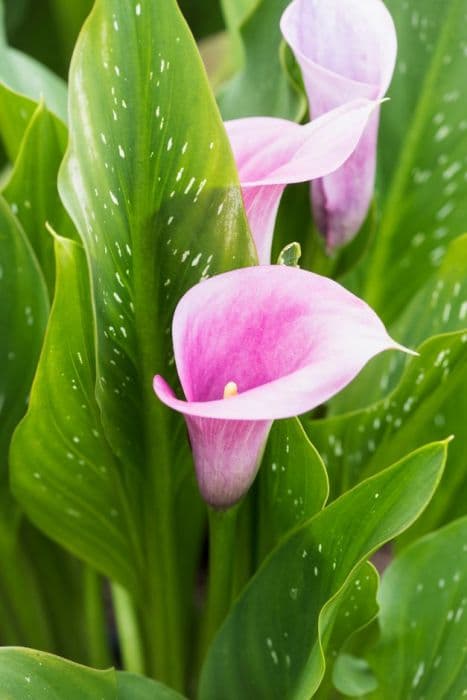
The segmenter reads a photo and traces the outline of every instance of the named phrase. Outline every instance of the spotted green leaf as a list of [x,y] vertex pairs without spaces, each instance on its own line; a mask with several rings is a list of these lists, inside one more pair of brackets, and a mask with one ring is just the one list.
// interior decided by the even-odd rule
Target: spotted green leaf
[[116,672],[112,669],[102,671],[89,668],[41,651],[18,647],[2,647],[0,651],[0,683],[2,700],[83,700],[183,700],[183,696],[162,684],[135,674],[123,672]]
[[[391,329],[391,335],[410,347],[416,347],[434,334],[449,333],[467,328],[467,236],[463,235],[451,242],[443,263],[413,298]],[[440,400],[435,407],[432,403],[432,412],[425,426],[418,419],[416,424],[422,429],[419,440],[423,441],[433,434],[440,437],[454,433],[456,437],[449,454],[448,463],[443,481],[427,511],[417,523],[411,536],[439,526],[444,522],[462,514],[467,492],[467,481],[465,477],[465,447],[463,417],[467,408],[467,389],[466,378],[449,379],[445,372],[449,364],[449,353],[441,360],[445,367],[432,368],[439,380],[445,377],[434,393]],[[389,395],[399,383],[407,360],[403,355],[384,354],[374,360],[348,388],[331,402],[331,412],[339,414],[365,407],[381,398]],[[349,414],[348,434],[341,445],[339,434],[334,448],[339,452],[348,448],[352,451],[351,442],[355,445],[355,459],[360,448],[363,460],[367,459],[365,446],[369,443],[363,439],[359,449],[350,435],[359,417],[365,413]],[[418,386],[424,382],[420,361],[415,360],[411,363],[414,370],[420,365],[420,374],[407,374],[407,380],[402,380],[406,388],[401,390],[402,407],[410,397],[414,390],[407,381],[415,382],[415,392],[419,393]],[[350,456],[336,454],[331,460],[344,475],[349,469],[343,464]],[[371,419],[377,423],[391,420],[392,410],[383,410],[383,414],[379,420],[377,414],[383,403]],[[317,431],[319,447],[327,453],[333,453],[333,445],[324,445],[318,423]],[[337,421],[340,433],[348,431],[344,427],[346,418]],[[404,423],[412,420],[411,412],[402,411]],[[423,400],[432,399],[430,392],[426,392]],[[392,439],[393,431],[388,429],[388,439]],[[354,468],[357,474],[359,465],[355,461]],[[400,442],[401,455],[405,448]],[[367,439],[375,440],[369,435]]]
[[259,474],[259,498],[258,496],[260,553],[263,557],[284,537],[299,524],[307,520],[323,508],[327,498],[329,489],[328,480],[324,465],[318,453],[309,440],[297,418],[275,421],[270,434]]
[[380,136],[382,205],[381,220],[372,255],[367,262],[366,296],[388,324],[393,322],[418,290],[442,262],[450,240],[465,232],[464,202],[467,195],[467,181],[464,176],[467,151],[467,123],[464,106],[467,98],[467,86],[464,78],[467,61],[467,17],[465,0],[442,2],[438,0],[387,0],[386,4],[395,20],[398,38],[398,58],[394,80],[389,93],[391,101],[383,111]]
[[[76,612],[84,600],[80,588],[82,578],[80,568],[63,551],[24,522],[17,504],[9,491],[8,454],[13,431],[24,414],[44,335],[49,307],[47,292],[42,273],[29,241],[7,203],[0,196],[0,334],[1,338],[0,401],[0,555],[2,563],[0,574],[0,644],[28,644],[52,651],[60,648],[75,658],[87,658],[88,645],[81,619]],[[47,586],[42,582],[46,575]]]
[[[182,419],[158,403],[151,385],[156,372],[175,380],[170,331],[174,308],[185,291],[211,274],[255,262],[255,255],[244,212],[236,171],[223,126],[194,42],[174,0],[97,0],[77,43],[71,66],[69,93],[69,147],[59,175],[59,192],[84,245],[91,283],[87,277],[81,251],[63,242],[58,244],[63,270],[48,331],[49,352],[43,355],[28,417],[18,432],[13,453],[15,489],[26,511],[46,532],[130,590],[144,610],[147,643],[157,648],[157,653],[148,652],[151,672],[177,686],[184,673],[185,635],[190,626],[191,600],[179,593],[194,578],[193,564],[200,541],[192,543],[193,559],[184,556],[182,546],[195,534],[201,540],[200,508]],[[49,484],[47,492],[33,486],[34,470]],[[40,436],[60,432],[53,444],[45,444]]]
[[322,643],[326,656],[326,665],[325,674],[320,686],[314,696],[317,700],[328,700],[333,694],[332,688],[335,684],[334,677],[339,655],[347,642],[360,630],[366,627],[376,616],[378,612],[376,597],[379,581],[378,573],[371,563],[365,562],[354,572],[342,593],[338,596],[338,605],[333,606],[330,623],[325,627],[326,631],[323,635]]
[[373,700],[414,700],[418,698],[442,698],[446,700],[457,700],[467,695],[467,519],[465,517],[415,543],[404,551],[390,566],[384,574],[378,598],[381,608],[379,620],[380,630],[380,642],[367,656],[379,683],[378,689],[367,697]]
[[85,254],[77,243],[57,238],[55,245],[57,256],[57,274],[56,293],[27,415],[16,432],[11,450],[12,484],[15,494],[33,521],[44,531],[76,554],[133,591],[137,588],[137,578],[141,573],[140,549],[136,541],[134,517],[131,513],[131,491],[124,488],[124,476],[104,436],[94,395],[95,375],[95,357],[92,336],[92,310]]
[[0,539],[10,539],[14,531],[14,519],[12,515],[16,510],[9,493],[8,482],[8,452],[11,436],[16,425],[26,410],[26,403],[40,350],[48,314],[48,304],[47,293],[43,277],[31,247],[21,227],[5,201],[0,196],[0,336],[2,340],[0,347],[0,527]]
[[416,451],[392,467],[371,478],[343,496],[294,532],[272,552],[239,599],[214,640],[202,673],[200,694],[201,700],[247,697],[288,700],[309,698],[319,686],[325,670],[321,641],[350,575],[381,544],[395,536],[415,519],[430,499],[439,480],[445,460],[446,444],[436,443]]
[[116,700],[116,684],[114,671],[97,671],[43,652],[17,647],[2,647],[0,651],[0,684],[2,696],[5,700],[61,700],[65,697],[69,700]]
[[[77,46],[72,66],[70,90],[70,121],[71,145],[58,183],[62,199],[75,222],[87,251],[94,285],[99,291],[94,300],[97,321],[98,397],[109,437],[117,453],[131,462],[145,462],[142,409],[146,403],[158,408],[146,413],[151,425],[159,411],[150,382],[155,371],[164,373],[171,359],[169,330],[175,304],[186,289],[217,270],[236,266],[253,259],[235,172],[222,124],[217,114],[197,52],[174,2],[124,2],[120,0],[98,1]],[[134,44],[137,61],[127,62],[130,45]],[[146,46],[148,51],[139,54],[135,44]],[[188,75],[186,61],[192,66]]]
[[466,493],[464,427],[463,408],[467,393],[461,390],[467,383],[467,332],[460,331],[433,337],[420,346],[420,358],[412,358],[395,390],[386,398],[364,409],[320,420],[303,422],[305,429],[317,447],[328,469],[333,497],[402,456],[407,449],[414,449],[433,437],[441,439],[450,435],[455,436],[442,484],[427,512],[415,526],[425,532],[452,518],[456,509],[462,511]]
[[[408,347],[414,348],[432,336],[467,329],[467,277],[465,273],[467,266],[467,235],[463,235],[452,241],[441,265],[410,301],[395,323],[391,327],[391,335]],[[397,385],[407,361],[406,355],[393,353],[380,355],[369,364],[351,385],[331,401],[330,406],[331,413],[339,413],[364,407],[388,394]]]

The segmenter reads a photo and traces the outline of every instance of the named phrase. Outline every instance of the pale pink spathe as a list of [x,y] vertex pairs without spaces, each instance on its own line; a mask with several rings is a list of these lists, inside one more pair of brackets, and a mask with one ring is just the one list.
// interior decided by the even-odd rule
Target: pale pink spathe
[[305,125],[299,125],[293,122],[277,118],[259,117],[234,120],[225,123],[239,174],[247,216],[257,249],[260,264],[270,264],[270,259],[274,227],[278,209],[283,192],[287,184],[310,181],[324,176],[336,170],[349,158],[356,148],[378,103],[370,100],[358,99],[347,103]]
[[[161,376],[154,377],[154,391],[164,403],[185,415],[191,439],[200,490],[206,501],[216,507],[228,507],[240,499],[253,481],[272,421],[306,412],[321,404],[348,384],[373,356],[389,348],[402,349],[388,335],[377,315],[362,301],[331,280],[299,269],[282,266],[264,266],[236,270],[211,278],[190,289],[178,304],[173,321],[173,337],[176,366],[187,401],[179,400]],[[227,399],[222,398],[225,386],[232,381],[238,385],[238,395]]]
[[[394,69],[397,50],[397,42],[394,23],[382,0],[294,0],[285,11],[281,20],[281,28],[300,65],[313,117],[317,117],[351,100],[362,98],[380,101],[388,89]],[[375,110],[355,152],[339,170],[312,184],[313,207],[317,224],[327,241],[330,250],[351,239],[363,224],[372,196],[374,187],[379,110]]]

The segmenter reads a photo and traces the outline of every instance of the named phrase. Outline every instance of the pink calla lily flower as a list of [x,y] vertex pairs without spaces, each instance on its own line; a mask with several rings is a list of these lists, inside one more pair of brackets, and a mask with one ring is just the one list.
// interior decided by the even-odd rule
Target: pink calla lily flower
[[154,377],[154,389],[160,400],[170,407],[184,414],[191,440],[200,491],[205,500],[215,508],[226,508],[240,500],[254,480],[265,443],[273,420],[297,415],[311,410],[334,395],[350,382],[373,356],[389,348],[404,349],[389,337],[381,321],[368,305],[330,279],[300,269],[283,266],[261,266],[235,270],[201,282],[186,293],[177,306],[173,321],[173,340],[176,365],[186,401],[176,398],[172,390],[161,376]]
[[338,169],[354,152],[373,112],[378,107],[376,102],[358,98],[305,125],[299,125],[291,121],[276,118],[258,117],[227,121],[225,125],[237,165],[247,215],[257,250],[260,264],[269,264],[270,260],[274,227],[280,200],[287,184],[310,181],[324,176]]
[[[301,68],[312,114],[315,118],[351,100],[359,98],[381,101],[389,86],[395,66],[397,45],[394,23],[382,0],[294,0],[286,9],[281,20],[282,33],[292,49]],[[372,116],[354,154],[338,171],[312,183],[312,198],[316,223],[331,250],[351,239],[360,228],[368,211],[374,187],[379,108]]]

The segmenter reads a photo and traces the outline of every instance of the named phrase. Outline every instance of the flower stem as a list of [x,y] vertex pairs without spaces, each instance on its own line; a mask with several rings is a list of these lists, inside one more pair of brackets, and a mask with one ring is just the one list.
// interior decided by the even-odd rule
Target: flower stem
[[178,691],[184,691],[186,668],[186,645],[185,638],[187,601],[181,596],[181,589],[173,478],[173,469],[168,441],[170,426],[167,410],[151,395],[147,405],[146,414],[148,423],[147,434],[152,436],[148,443],[148,458],[151,468],[147,474],[145,512],[147,575],[144,585],[144,596],[141,607],[141,621],[146,653],[147,674]]
[[145,671],[144,651],[140,633],[138,617],[133,600],[128,592],[118,584],[112,583],[111,590],[122,659],[123,666],[124,670],[144,675]]
[[237,525],[238,505],[226,511],[219,511],[209,508],[209,577],[207,598],[204,618],[202,624],[200,640],[199,657],[202,662],[211,642],[230,609],[233,595],[233,578],[235,562],[234,553]]
[[112,663],[107,632],[107,623],[105,611],[103,592],[103,581],[101,576],[89,566],[86,566],[84,572],[84,592],[89,664],[95,668],[100,668],[104,669],[110,667]]

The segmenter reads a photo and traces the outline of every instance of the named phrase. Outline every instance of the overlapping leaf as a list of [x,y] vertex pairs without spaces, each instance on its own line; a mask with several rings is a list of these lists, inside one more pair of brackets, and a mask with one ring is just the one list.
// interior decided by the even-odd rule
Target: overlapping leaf
[[467,14],[464,0],[455,0],[445,3],[434,0],[388,0],[387,5],[395,20],[398,37],[398,61],[394,80],[390,90],[391,102],[383,112],[380,140],[381,148],[381,167],[382,213],[373,253],[366,263],[366,295],[387,323],[392,323],[417,291],[436,269],[446,253],[448,242],[465,231],[465,200],[467,193],[467,181],[464,176],[467,147],[467,124],[464,107],[467,95],[467,88],[465,83]]
[[274,699],[308,699],[320,684],[324,671],[321,636],[339,603],[339,595],[354,570],[373,550],[408,526],[429,501],[440,477],[445,458],[445,445],[438,443],[426,447],[410,455],[396,465],[361,484],[332,504],[296,531],[271,554],[238,601],[214,640],[202,673],[200,696],[203,700],[248,697]]
[[[339,415],[310,426],[313,438],[325,456],[331,473],[337,475],[338,491],[373,470],[373,460],[382,458],[390,443],[402,454],[406,448],[405,439],[412,448],[433,436],[441,437],[451,434],[456,436],[442,483],[427,511],[417,523],[413,534],[426,531],[464,513],[467,492],[464,427],[464,416],[467,409],[467,377],[461,368],[466,365],[467,346],[462,350],[463,329],[467,327],[467,236],[463,235],[451,243],[447,255],[439,269],[420,290],[391,329],[391,335],[410,347],[416,347],[435,333],[450,334],[458,330],[458,336],[440,336],[423,344],[421,359],[410,360],[410,366],[401,378],[407,359],[402,355],[387,353],[375,359],[345,391],[331,402],[332,412],[338,413],[360,407],[360,412]],[[384,396],[388,396],[387,401],[380,401],[367,409],[363,407]],[[451,345],[453,341],[458,348],[451,359]],[[450,369],[458,367],[452,375]],[[447,342],[445,349],[443,337]]]
[[67,131],[62,122],[56,117],[41,102],[33,114],[26,129],[13,170],[3,190],[3,195],[20,221],[33,248],[51,293],[54,285],[55,267],[52,236],[46,231],[46,222],[63,235],[75,236],[73,227],[59,199],[57,187],[57,178],[59,166],[64,154],[67,140]]
[[0,651],[0,685],[3,696],[9,700],[61,700],[65,697],[70,700],[116,700],[116,684],[114,671],[99,671],[81,666],[52,655],[30,649],[10,647],[3,647]]
[[299,120],[306,110],[306,103],[303,96],[292,81],[287,70],[285,48],[279,26],[280,16],[290,0],[222,0],[222,5],[227,24],[233,37],[240,44],[241,66],[239,71],[219,92],[218,98],[223,117],[229,119],[250,116],[267,115]]
[[335,668],[338,657],[344,646],[355,633],[368,625],[377,616],[378,608],[376,600],[379,578],[376,570],[369,562],[365,562],[353,574],[346,587],[338,597],[338,605],[332,609],[332,614],[323,634],[322,645],[326,651],[326,669],[322,682],[314,696],[318,700],[329,700],[333,693],[332,688]]
[[[458,387],[464,385],[467,378],[467,332],[458,332],[434,337],[419,347],[420,357],[411,359],[398,387],[390,396],[366,409],[318,421],[304,421],[304,426],[327,465],[333,496],[341,493],[359,481],[401,457],[407,449],[418,447],[432,437],[446,437],[454,425],[446,423],[444,411],[452,409],[458,411]],[[461,456],[462,450],[462,424],[457,422],[459,432]],[[460,468],[457,478],[464,479],[464,470]]]
[[[170,321],[176,301],[190,285],[219,269],[235,266],[252,259],[230,152],[191,39],[173,3],[128,3],[117,0],[101,0],[96,6],[77,47],[72,69],[70,112],[71,147],[60,181],[60,191],[83,239],[88,254],[94,286],[97,324],[99,399],[112,444],[132,462],[144,461],[141,381],[145,382],[143,393],[155,406],[150,381],[155,371],[164,372],[170,359]],[[134,61],[128,61],[129,43],[135,46]],[[146,47],[144,52],[137,52],[136,44]],[[185,69],[185,62],[190,61],[190,76]],[[102,60],[95,60],[97,46]]]
[[[237,177],[227,138],[193,40],[174,1],[98,0],[77,43],[70,74],[70,146],[59,179],[60,194],[84,244],[91,280],[90,288],[78,250],[61,242],[59,246],[63,269],[48,333],[48,351],[43,354],[29,415],[16,437],[13,453],[15,489],[27,513],[52,536],[144,600],[148,644],[162,629],[175,643],[159,638],[154,670],[180,684],[189,615],[178,617],[179,589],[191,583],[200,533],[199,501],[191,474],[191,460],[180,417],[171,415],[157,400],[152,389],[153,374],[175,378],[170,336],[171,321],[176,302],[189,287],[211,274],[256,261],[244,213]],[[49,480],[50,489],[43,491],[32,484],[38,455],[41,460],[40,478]],[[193,557],[185,557],[181,545],[189,541]],[[53,443],[42,440],[46,433],[58,435]],[[147,606],[157,606],[159,612],[147,616]],[[183,605],[192,606],[187,595]]]
[[467,685],[467,519],[463,518],[412,545],[393,562],[384,575],[379,594],[381,639],[368,658],[379,682],[379,688],[368,697],[377,700],[408,700],[414,698],[442,698],[454,700],[465,696]]
[[[119,466],[103,434],[98,407],[94,397],[95,377],[95,357],[92,333],[92,309],[87,268],[83,250],[75,243],[60,238],[55,244],[57,255],[57,273],[56,294],[27,416],[16,432],[12,447],[12,483],[15,494],[35,523],[57,541],[134,592],[142,572],[141,553],[134,534],[137,527],[131,515],[131,496],[134,490],[126,489]],[[138,485],[140,478],[135,468],[133,477]]]
[[5,647],[0,650],[0,683],[2,698],[10,700],[87,700],[184,700],[181,695],[157,682],[134,674],[119,672],[112,670],[98,671],[43,652],[17,647]]
[[324,465],[319,455],[309,440],[297,418],[275,421],[271,430],[259,475],[259,523],[260,557],[264,556],[291,530],[321,510],[326,502],[329,486]]
[[19,149],[24,132],[38,102],[43,98],[49,110],[65,123],[67,118],[66,97],[66,85],[49,70],[28,56],[7,46],[3,20],[4,8],[0,3],[0,132],[6,151],[13,162]]
[[[393,337],[408,347],[415,348],[433,335],[467,329],[467,235],[463,235],[452,241],[440,267],[420,289],[401,314],[390,330]],[[397,384],[407,360],[405,355],[387,353],[375,358],[363,371],[350,386],[333,399],[330,405],[330,411],[334,414],[365,407],[388,394]]]
[[117,681],[117,700],[183,700],[183,696],[171,689],[150,679],[134,674],[122,672],[116,673]]
[[10,498],[8,484],[8,451],[12,432],[26,410],[26,404],[45,329],[48,312],[47,293],[43,277],[33,252],[22,229],[5,201],[0,197],[0,334],[2,341],[0,348],[0,478],[0,539],[10,539],[14,532],[14,513],[16,509]]

